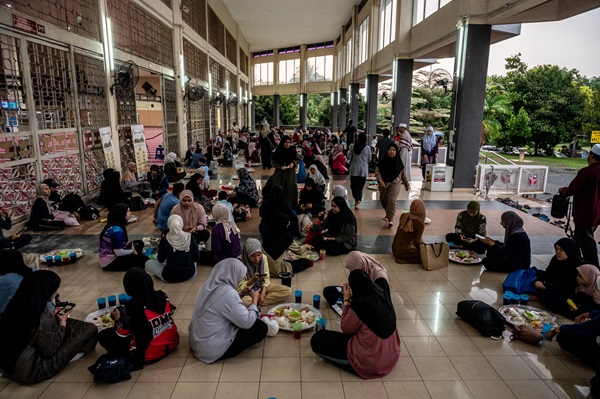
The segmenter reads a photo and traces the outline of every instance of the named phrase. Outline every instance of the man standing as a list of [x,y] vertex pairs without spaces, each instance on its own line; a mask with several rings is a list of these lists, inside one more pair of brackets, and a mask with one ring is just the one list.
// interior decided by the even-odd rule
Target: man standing
[[389,146],[394,143],[393,139],[389,137],[390,133],[389,129],[385,129],[382,131],[383,137],[379,139],[376,145],[376,156],[377,162],[380,160],[383,155],[387,153],[388,149]]
[[400,157],[405,167],[403,173],[405,173],[408,181],[412,180],[411,179],[411,172],[410,174],[412,159],[412,138],[407,128],[407,123],[400,123],[396,131],[396,136],[399,137],[398,144],[400,152]]
[[353,125],[353,121],[351,119],[348,123],[348,125],[344,131],[346,135],[346,148],[349,148],[350,144],[353,144],[355,141],[357,130]]
[[589,153],[587,158],[588,166],[581,169],[577,174],[568,187],[564,187],[559,190],[560,193],[567,196],[573,196],[573,216],[575,228],[573,237],[579,245],[581,249],[583,258],[591,264],[599,266],[597,246],[594,234],[597,227],[600,223],[600,144],[595,144]]

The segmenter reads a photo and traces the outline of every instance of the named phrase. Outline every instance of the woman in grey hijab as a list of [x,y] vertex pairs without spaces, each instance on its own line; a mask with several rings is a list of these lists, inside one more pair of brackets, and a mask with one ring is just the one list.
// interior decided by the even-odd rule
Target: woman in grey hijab
[[189,327],[190,347],[196,358],[208,364],[221,360],[237,356],[246,349],[260,342],[265,338],[268,329],[266,324],[260,320],[257,305],[260,298],[260,291],[250,290],[251,304],[246,308],[236,288],[247,273],[247,268],[239,259],[227,258],[215,265],[209,277],[198,293]]
[[521,269],[529,269],[531,262],[531,249],[530,240],[523,227],[523,219],[513,211],[507,211],[502,214],[500,224],[504,227],[505,231],[504,243],[487,237],[478,240],[491,247],[487,251],[487,255],[482,262],[486,269],[490,271],[509,273]]

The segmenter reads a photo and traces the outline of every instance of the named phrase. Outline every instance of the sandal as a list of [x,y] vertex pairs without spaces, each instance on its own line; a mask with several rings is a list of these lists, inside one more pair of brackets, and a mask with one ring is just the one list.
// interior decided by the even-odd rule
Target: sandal
[[355,205],[354,209],[357,210],[359,209],[359,206],[361,201],[357,201],[355,204]]

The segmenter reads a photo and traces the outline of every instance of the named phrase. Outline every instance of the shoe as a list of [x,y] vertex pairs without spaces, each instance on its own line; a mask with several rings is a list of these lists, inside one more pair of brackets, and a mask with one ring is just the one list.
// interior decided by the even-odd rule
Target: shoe
[[429,224],[431,223],[431,219],[427,217],[426,217],[424,222],[425,224]]
[[393,227],[393,222],[388,222],[387,228],[388,227],[389,228]]
[[357,210],[359,209],[360,203],[362,201],[357,201],[355,204],[355,205],[354,209]]

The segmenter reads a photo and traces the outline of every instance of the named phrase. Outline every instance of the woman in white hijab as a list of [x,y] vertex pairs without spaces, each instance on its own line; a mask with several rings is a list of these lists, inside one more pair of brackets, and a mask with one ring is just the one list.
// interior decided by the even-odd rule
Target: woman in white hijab
[[168,231],[166,235],[162,238],[160,242],[156,259],[151,259],[145,262],[145,269],[157,277],[166,282],[176,283],[191,279],[196,276],[196,262],[200,256],[197,242],[193,234],[183,230],[184,225],[182,217],[176,214],[172,214],[167,220]]
[[259,240],[252,238],[248,238],[242,251],[241,260],[247,268],[246,274],[240,283],[237,288],[243,301],[248,306],[251,302],[250,291],[254,289],[260,291],[259,305],[270,305],[283,302],[288,299],[291,292],[291,288],[283,285],[272,284],[270,280],[269,267],[267,258],[262,252],[262,247]]
[[315,164],[312,164],[309,168],[309,174],[307,177],[311,178],[315,181],[316,185],[320,188],[323,193],[325,193],[326,185],[326,181],[322,174],[320,172]]
[[247,272],[247,267],[238,259],[228,258],[216,264],[207,280],[198,293],[189,327],[190,347],[197,359],[209,364],[219,360],[235,357],[246,349],[264,340],[268,330],[267,325],[259,319],[259,312],[257,306],[260,296],[260,291],[250,291],[251,303],[247,308],[243,302],[236,288]]

